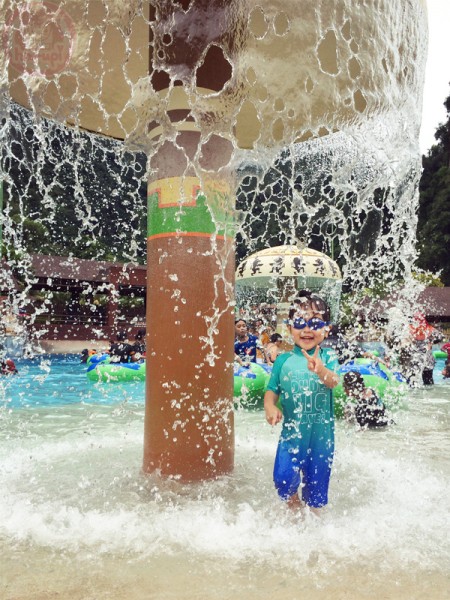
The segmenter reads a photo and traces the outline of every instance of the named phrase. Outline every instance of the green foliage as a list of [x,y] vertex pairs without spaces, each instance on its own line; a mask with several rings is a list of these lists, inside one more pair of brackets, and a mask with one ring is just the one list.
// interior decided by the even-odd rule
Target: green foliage
[[35,120],[25,110],[13,105],[11,109],[9,128],[10,146],[0,151],[3,172],[8,174],[4,184],[4,210],[14,224],[14,232],[3,229],[3,238],[9,249],[21,247],[24,252],[66,256],[70,254],[77,258],[123,262],[132,260],[137,263],[145,262],[146,228],[146,155],[125,152],[121,142],[69,129],[42,119],[37,136]]
[[439,275],[428,271],[414,271],[412,274],[413,278],[421,283],[427,287],[438,287],[440,288],[445,286],[441,279]]
[[418,266],[434,273],[441,272],[440,277],[444,285],[450,286],[450,95],[444,103],[447,109],[448,118],[446,123],[440,125],[435,134],[438,143],[431,148],[427,156],[423,156],[423,173],[420,186],[420,197],[418,231],[418,249],[419,253]]

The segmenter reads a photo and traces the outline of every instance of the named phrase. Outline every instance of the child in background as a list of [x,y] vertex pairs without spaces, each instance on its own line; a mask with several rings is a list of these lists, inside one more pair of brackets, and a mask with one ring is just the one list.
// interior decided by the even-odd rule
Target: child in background
[[131,348],[130,354],[131,362],[138,362],[144,360],[146,356],[146,343],[145,336],[146,338],[146,333],[145,329],[139,329],[136,334],[134,343]]
[[257,336],[250,334],[248,330],[248,326],[246,320],[242,319],[235,320],[235,332],[236,336],[234,345],[235,359],[241,366],[248,366],[250,362],[256,362],[257,356],[257,348],[261,347]]
[[[274,465],[274,483],[280,497],[293,509],[302,509],[306,504],[315,514],[328,503],[328,490],[334,451],[334,423],[333,402],[331,390],[338,384],[338,377],[333,371],[337,362],[334,353],[320,349],[320,343],[326,338],[330,311],[324,300],[308,291],[302,291],[289,313],[289,330],[295,344],[293,351],[281,355],[275,361],[264,401],[266,420],[271,425],[283,422]],[[280,397],[283,413],[277,406]]]
[[364,380],[361,374],[355,371],[350,371],[344,374],[343,385],[344,391],[347,397],[354,400],[356,404],[349,403],[346,408],[345,413],[346,419],[351,422],[354,418],[361,427],[378,427],[387,426],[389,419],[386,414],[385,406],[376,393],[372,388],[366,388]]
[[265,348],[265,353],[266,361],[269,366],[273,365],[277,357],[283,352],[281,348],[283,341],[281,334],[277,333],[273,333],[270,338],[270,341]]

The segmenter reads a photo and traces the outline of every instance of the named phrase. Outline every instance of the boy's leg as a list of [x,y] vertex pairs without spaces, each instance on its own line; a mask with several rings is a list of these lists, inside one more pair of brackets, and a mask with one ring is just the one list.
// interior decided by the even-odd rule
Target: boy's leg
[[328,491],[334,452],[334,432],[332,427],[327,427],[325,430],[321,428],[320,434],[311,438],[312,443],[309,454],[302,467],[303,476],[302,499],[310,508],[317,509],[325,506],[328,502]]
[[285,500],[290,504],[295,505],[297,501],[301,503],[297,493],[300,485],[300,473],[298,453],[293,452],[293,449],[281,442],[278,445],[275,461],[273,475],[274,484],[280,497]]

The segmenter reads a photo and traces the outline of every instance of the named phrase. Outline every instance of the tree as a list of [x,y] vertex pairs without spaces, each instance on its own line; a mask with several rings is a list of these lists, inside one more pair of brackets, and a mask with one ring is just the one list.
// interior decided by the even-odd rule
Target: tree
[[146,156],[142,153],[133,154],[125,150],[121,142],[70,129],[44,119],[37,121],[25,109],[12,105],[8,122],[9,144],[0,149],[2,172],[6,174],[4,185],[4,209],[12,226],[3,231],[5,253],[10,256],[14,249],[21,248],[24,252],[50,254],[98,260],[145,262],[146,218]]
[[445,124],[440,124],[435,133],[437,144],[432,146],[427,156],[423,156],[423,173],[420,184],[420,195],[418,219],[418,247],[419,253],[418,266],[434,273],[441,271],[441,280],[445,285],[450,286],[450,96],[443,102],[447,110],[447,120]]

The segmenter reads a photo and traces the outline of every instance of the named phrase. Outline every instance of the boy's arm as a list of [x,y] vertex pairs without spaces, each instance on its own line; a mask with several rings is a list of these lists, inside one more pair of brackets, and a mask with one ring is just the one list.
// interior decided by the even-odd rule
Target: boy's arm
[[267,390],[264,397],[264,407],[265,411],[266,419],[269,424],[273,426],[282,421],[282,413],[280,409],[276,405],[279,396],[274,392],[270,390]]

